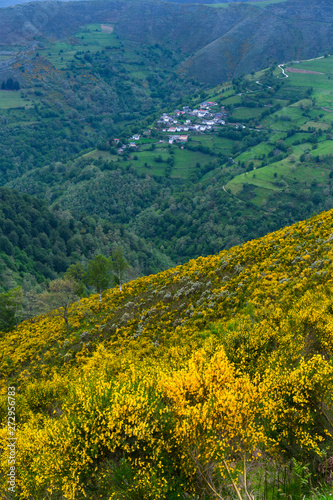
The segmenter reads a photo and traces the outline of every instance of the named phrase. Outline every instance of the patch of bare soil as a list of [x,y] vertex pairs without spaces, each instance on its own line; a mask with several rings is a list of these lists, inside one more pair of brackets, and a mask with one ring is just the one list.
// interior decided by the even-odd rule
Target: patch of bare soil
[[308,70],[299,69],[295,68],[288,67],[287,66],[286,71],[296,73],[314,74],[325,74],[321,72],[319,72]]
[[114,29],[112,26],[105,25],[101,24],[101,28],[102,32],[108,33],[112,33]]

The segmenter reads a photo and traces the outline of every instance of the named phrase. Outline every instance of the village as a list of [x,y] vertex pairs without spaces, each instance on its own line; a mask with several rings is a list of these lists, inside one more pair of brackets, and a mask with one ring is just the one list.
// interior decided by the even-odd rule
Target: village
[[[218,126],[225,125],[225,119],[227,116],[223,105],[221,111],[215,112],[211,108],[218,108],[218,103],[209,101],[201,103],[199,109],[192,109],[188,106],[184,106],[182,110],[176,109],[171,115],[164,113],[157,122],[157,126],[162,129],[162,132],[166,132],[170,134],[195,132],[200,133],[212,131],[214,127]],[[186,142],[188,139],[188,135],[171,135],[168,140],[170,144],[177,142]]]
[[[163,113],[156,123],[156,128],[166,134],[165,139],[159,142],[168,142],[169,144],[180,143],[187,143],[190,133],[199,134],[210,132],[221,126],[225,125],[228,114],[223,106],[219,107],[218,102],[206,101],[200,104],[199,109],[192,109],[188,106],[184,106],[181,110],[177,109],[170,113]],[[138,147],[137,143],[141,138],[141,134],[136,134],[131,137],[128,145],[123,144],[118,150],[119,154],[123,153],[126,148],[136,149]],[[114,142],[120,142],[116,138]],[[148,131],[142,135],[147,135]]]

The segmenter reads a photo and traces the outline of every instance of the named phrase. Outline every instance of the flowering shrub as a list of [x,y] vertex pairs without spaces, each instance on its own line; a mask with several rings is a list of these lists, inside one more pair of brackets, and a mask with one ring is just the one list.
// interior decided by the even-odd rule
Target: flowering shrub
[[[3,423],[7,414],[7,386],[15,386],[17,390],[16,414],[17,452],[16,498],[51,499],[177,499],[205,495],[209,498],[223,498],[232,489],[242,498],[250,487],[247,464],[264,454],[281,461],[293,456],[299,460],[318,460],[325,454],[332,454],[333,324],[331,291],[333,278],[332,215],[331,211],[214,256],[202,257],[161,273],[136,280],[105,292],[102,304],[96,295],[71,306],[68,329],[60,317],[53,315],[39,317],[0,337],[0,414]],[[1,488],[5,496],[8,453],[6,446],[7,427],[0,428],[1,450]]]

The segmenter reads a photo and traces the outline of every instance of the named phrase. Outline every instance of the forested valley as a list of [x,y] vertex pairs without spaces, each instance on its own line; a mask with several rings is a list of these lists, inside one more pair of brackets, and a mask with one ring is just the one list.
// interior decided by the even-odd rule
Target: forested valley
[[65,2],[33,2],[0,9],[0,496],[5,500],[236,500],[328,500],[332,494],[333,472],[332,265],[333,153],[333,75],[332,2],[328,0],[271,0],[216,3],[145,0],[89,0]]

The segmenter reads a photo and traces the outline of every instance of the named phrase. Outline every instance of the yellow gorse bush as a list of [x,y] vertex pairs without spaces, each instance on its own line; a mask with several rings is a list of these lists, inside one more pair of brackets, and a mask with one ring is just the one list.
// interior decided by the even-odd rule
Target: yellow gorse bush
[[6,492],[8,460],[6,416],[8,386],[16,386],[16,497],[24,499],[105,499],[128,500],[184,498],[204,492],[217,499],[229,489],[246,492],[246,463],[265,453],[283,462],[288,456],[320,457],[332,442],[333,422],[332,412],[333,374],[332,362],[333,336],[332,282],[333,230],[331,211],[214,256],[196,259],[182,266],[124,284],[121,291],[117,288],[105,291],[102,304],[96,295],[72,305],[68,330],[62,318],[53,315],[36,318],[34,323],[24,322],[16,329],[0,336],[1,445],[1,491]]
[[225,467],[224,462],[234,462],[236,457],[245,454],[252,455],[259,444],[264,444],[265,438],[262,425],[258,417],[260,410],[260,403],[258,387],[248,376],[237,374],[221,349],[210,360],[204,352],[197,352],[190,360],[187,368],[178,372],[174,372],[165,377],[162,382],[164,393],[176,416],[177,422],[175,434],[190,467],[195,470],[199,463],[204,469],[209,463],[216,468],[220,468],[219,473],[223,476]]

